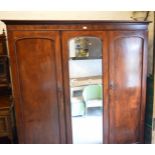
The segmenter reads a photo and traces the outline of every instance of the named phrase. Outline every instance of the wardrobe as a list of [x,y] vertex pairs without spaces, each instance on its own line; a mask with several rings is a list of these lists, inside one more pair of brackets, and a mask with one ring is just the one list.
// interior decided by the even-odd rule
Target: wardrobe
[[146,98],[145,100],[146,88],[147,64],[147,40],[148,26],[149,22],[135,21],[86,21],[49,21],[41,20],[43,21],[13,20],[3,20],[7,27],[8,40],[10,60],[12,79],[14,101],[16,117],[16,123],[18,134],[19,143],[36,143],[51,144],[72,143],[71,113],[69,87],[69,78],[68,59],[69,55],[68,48],[68,43],[70,39],[77,37],[89,36],[92,37],[100,38],[102,44],[103,74],[102,78],[103,82],[103,104],[104,108],[103,117],[103,143],[144,143],[144,122]]

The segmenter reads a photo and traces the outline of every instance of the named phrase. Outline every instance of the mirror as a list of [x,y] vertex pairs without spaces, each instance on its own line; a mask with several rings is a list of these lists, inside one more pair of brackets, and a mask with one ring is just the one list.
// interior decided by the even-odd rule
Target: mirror
[[103,106],[103,101],[102,90],[103,86],[102,81],[102,43],[100,38],[92,37],[86,37],[80,36],[82,37],[77,37],[69,40],[69,69],[70,91],[70,103],[71,109],[72,127],[72,131],[73,143],[78,144],[94,144],[103,143]]
[[73,59],[100,59],[102,55],[101,54],[101,48],[102,48],[101,44],[101,40],[99,38],[91,37],[76,37],[78,38],[71,39],[69,43],[69,50],[70,58]]

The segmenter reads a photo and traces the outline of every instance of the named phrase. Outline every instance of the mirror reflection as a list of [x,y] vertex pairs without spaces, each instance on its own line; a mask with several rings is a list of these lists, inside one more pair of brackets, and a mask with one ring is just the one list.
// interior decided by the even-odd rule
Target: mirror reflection
[[69,43],[69,50],[70,58],[75,59],[100,59],[102,55],[101,54],[101,48],[102,48],[101,44],[101,40],[99,38],[91,37],[76,37],[78,38],[71,39]]
[[102,79],[102,43],[100,39],[95,37],[78,37],[70,40],[69,43],[69,67],[70,89],[70,97],[72,124],[72,131],[73,143],[82,144],[92,144],[103,143],[103,117],[102,119],[103,113],[103,99],[102,86],[103,88]]

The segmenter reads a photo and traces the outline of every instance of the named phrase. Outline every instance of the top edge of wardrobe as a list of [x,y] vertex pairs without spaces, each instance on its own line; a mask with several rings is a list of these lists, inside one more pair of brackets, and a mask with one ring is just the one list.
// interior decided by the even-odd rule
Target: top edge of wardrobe
[[139,25],[147,25],[152,22],[150,21],[141,21],[125,20],[0,20],[3,22],[7,25],[36,25],[40,24],[41,25],[45,25],[60,24],[60,25],[63,24],[63,25],[66,24],[131,24],[136,25],[134,24]]

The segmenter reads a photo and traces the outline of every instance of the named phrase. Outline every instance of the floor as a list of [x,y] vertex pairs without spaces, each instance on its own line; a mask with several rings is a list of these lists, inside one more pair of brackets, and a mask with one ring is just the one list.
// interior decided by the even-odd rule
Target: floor
[[73,143],[76,144],[99,144],[103,143],[103,138],[102,132],[103,134],[102,127],[102,109],[98,108],[91,108],[93,109],[89,109],[87,115],[81,116],[72,117],[73,136]]

